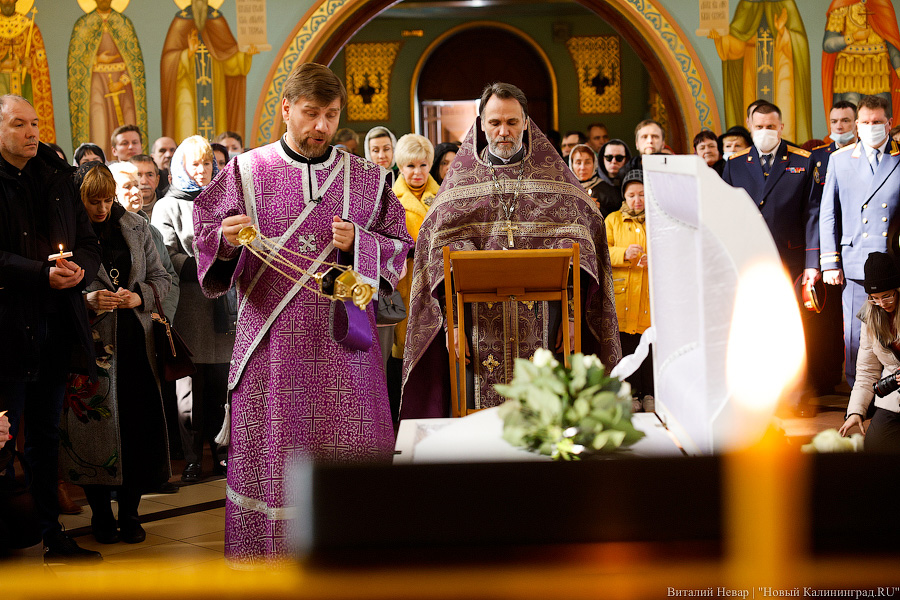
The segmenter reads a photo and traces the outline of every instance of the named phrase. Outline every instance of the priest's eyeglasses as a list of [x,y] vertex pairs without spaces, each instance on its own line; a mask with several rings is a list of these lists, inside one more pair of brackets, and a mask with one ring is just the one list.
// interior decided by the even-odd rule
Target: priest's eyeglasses
[[876,295],[868,295],[868,302],[872,304],[877,305],[883,308],[886,306],[892,306],[897,300],[897,290],[893,290],[888,292],[884,292]]

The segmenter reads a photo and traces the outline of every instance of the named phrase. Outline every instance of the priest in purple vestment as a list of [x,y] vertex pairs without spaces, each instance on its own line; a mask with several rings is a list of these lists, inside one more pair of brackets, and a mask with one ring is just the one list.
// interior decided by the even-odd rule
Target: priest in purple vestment
[[[597,355],[609,369],[620,360],[620,348],[612,279],[603,217],[555,149],[527,116],[527,100],[519,87],[499,82],[484,88],[477,121],[468,133],[422,225],[416,246],[403,373],[401,418],[449,417],[449,378],[445,331],[443,247],[453,250],[544,249],[567,248],[579,243],[582,280],[582,352]],[[493,385],[511,380],[515,357],[529,358],[540,347],[561,351],[562,328],[560,302],[509,301],[498,303],[472,303],[465,306],[465,335],[468,345],[466,383],[469,408],[486,408],[503,403]]]
[[346,102],[345,87],[327,67],[310,63],[298,66],[286,80],[281,109],[288,131],[280,141],[237,156],[195,201],[195,241],[200,283],[211,298],[225,293],[234,282],[238,291],[238,320],[235,346],[229,377],[231,423],[226,496],[226,555],[232,564],[262,564],[285,557],[290,552],[288,523],[295,510],[287,475],[294,459],[319,462],[388,461],[392,455],[394,436],[372,302],[359,317],[356,342],[350,348],[340,335],[341,317],[359,309],[316,294],[314,280],[276,265],[289,278],[237,243],[237,233],[247,225],[255,225],[262,236],[277,242],[280,254],[311,274],[329,269],[317,261],[341,262],[350,266],[366,282],[388,295],[397,283],[412,241],[406,230],[404,209],[386,183],[387,170],[329,145]]

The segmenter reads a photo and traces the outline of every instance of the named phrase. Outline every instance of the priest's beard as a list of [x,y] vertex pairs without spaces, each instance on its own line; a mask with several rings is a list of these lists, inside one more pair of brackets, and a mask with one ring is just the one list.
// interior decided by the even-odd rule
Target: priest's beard
[[[499,136],[488,140],[489,144],[490,152],[496,156],[505,160],[509,159],[522,147],[522,139],[521,137],[517,139],[513,136]],[[503,147],[497,146],[502,142],[512,142],[513,146]]]
[[310,142],[312,136],[307,136],[298,139],[297,137],[291,135],[291,138],[294,142],[300,154],[307,158],[317,158],[323,155],[329,146],[326,144],[314,144]]

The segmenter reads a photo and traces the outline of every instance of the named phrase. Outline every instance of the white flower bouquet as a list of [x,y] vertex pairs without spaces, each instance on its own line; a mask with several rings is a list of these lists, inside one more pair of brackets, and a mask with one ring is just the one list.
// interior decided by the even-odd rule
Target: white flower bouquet
[[571,355],[571,369],[561,365],[549,350],[540,349],[535,352],[533,360],[516,359],[513,380],[508,384],[494,386],[507,400],[498,411],[504,422],[503,438],[512,445],[550,456],[556,460],[578,460],[583,454],[615,452],[636,442],[645,435],[632,426],[631,391],[629,383],[607,376],[603,365],[596,356]]

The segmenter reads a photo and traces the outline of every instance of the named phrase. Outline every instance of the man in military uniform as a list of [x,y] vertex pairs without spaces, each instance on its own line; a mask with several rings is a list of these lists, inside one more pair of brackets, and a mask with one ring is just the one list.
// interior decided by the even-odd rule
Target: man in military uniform
[[855,316],[868,298],[863,286],[865,260],[871,252],[897,253],[896,230],[900,222],[900,145],[887,137],[892,123],[888,116],[888,102],[883,97],[871,95],[861,98],[856,123],[859,140],[831,154],[820,209],[821,264],[824,282],[834,285],[845,284],[842,296],[847,383],[853,384],[860,331],[860,322]]
[[[809,368],[815,373],[813,378],[818,396],[833,393],[833,388],[841,379],[840,373],[844,357],[843,326],[840,296],[842,292],[840,285],[825,284],[825,301],[820,314],[810,317],[813,328],[812,335],[818,352],[817,359]],[[856,142],[856,105],[846,100],[835,102],[829,113],[830,136],[831,143],[814,148],[811,152],[810,163],[813,170],[813,181],[809,204],[811,211],[820,205],[828,168],[829,159],[832,153]],[[855,361],[847,361],[848,381],[852,383],[852,374],[855,370]],[[813,230],[817,241],[819,238],[818,225]],[[810,246],[819,247],[818,241]]]
[[[812,178],[808,151],[790,145],[781,138],[784,127],[780,109],[772,103],[759,103],[750,116],[753,146],[730,157],[723,173],[724,182],[745,189],[760,210],[768,226],[782,261],[792,279],[815,280],[819,277],[819,254],[816,236],[816,210],[810,210],[809,203]],[[815,361],[813,341],[810,337],[810,312],[802,308],[803,325],[807,344],[808,365]],[[810,414],[802,401],[798,407],[802,415]]]

